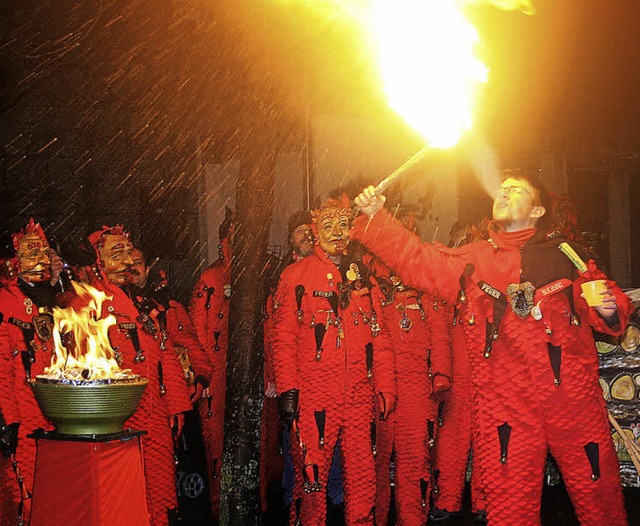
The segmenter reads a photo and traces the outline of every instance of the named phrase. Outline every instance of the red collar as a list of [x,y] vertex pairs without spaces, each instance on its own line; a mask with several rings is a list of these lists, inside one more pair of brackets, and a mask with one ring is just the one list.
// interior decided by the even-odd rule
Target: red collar
[[512,232],[508,232],[498,224],[492,221],[489,226],[489,230],[490,238],[498,248],[505,249],[519,249],[525,245],[534,236],[537,231],[537,228],[533,227]]

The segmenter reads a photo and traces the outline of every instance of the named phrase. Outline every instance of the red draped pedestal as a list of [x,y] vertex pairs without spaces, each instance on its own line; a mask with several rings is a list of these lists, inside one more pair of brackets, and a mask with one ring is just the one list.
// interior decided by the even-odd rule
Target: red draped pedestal
[[37,451],[31,520],[31,526],[103,526],[149,525],[140,436],[145,433],[125,432],[119,434],[90,437],[75,437],[50,433],[36,433]]

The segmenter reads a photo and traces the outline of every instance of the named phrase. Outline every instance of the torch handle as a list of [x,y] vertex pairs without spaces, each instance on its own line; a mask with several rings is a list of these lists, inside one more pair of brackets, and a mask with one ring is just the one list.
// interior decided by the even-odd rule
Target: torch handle
[[408,159],[393,172],[380,182],[375,188],[375,194],[379,195],[385,192],[390,185],[395,182],[400,175],[413,166],[426,155],[430,148],[429,146],[425,146],[420,150]]
[[562,242],[558,247],[570,260],[582,275],[587,272],[587,266],[585,263],[575,251],[567,242]]

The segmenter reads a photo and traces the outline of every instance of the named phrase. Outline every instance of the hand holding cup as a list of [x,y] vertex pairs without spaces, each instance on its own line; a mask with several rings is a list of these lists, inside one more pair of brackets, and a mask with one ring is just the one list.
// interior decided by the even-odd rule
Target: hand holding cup
[[617,304],[616,299],[608,285],[607,280],[601,279],[586,282],[581,285],[582,291],[581,295],[585,300],[589,306],[594,308],[603,318],[607,319],[614,315],[617,310]]

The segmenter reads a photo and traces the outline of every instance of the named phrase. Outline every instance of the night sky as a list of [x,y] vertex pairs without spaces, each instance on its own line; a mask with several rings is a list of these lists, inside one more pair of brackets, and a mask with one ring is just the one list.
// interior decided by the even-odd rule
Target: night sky
[[[154,208],[176,219],[171,235],[180,227],[193,228],[199,197],[199,165],[243,157],[256,133],[266,130],[278,151],[301,149],[305,115],[339,114],[359,116],[375,114],[398,120],[387,107],[356,26],[345,17],[320,14],[316,2],[225,0],[94,0],[80,1],[6,0],[0,7],[0,79],[2,164],[0,179],[2,229],[13,231],[32,214],[46,225],[50,234],[77,239],[104,222],[125,222],[135,230],[149,230]],[[583,166],[615,155],[632,155],[640,151],[640,87],[639,68],[640,2],[633,0],[539,0],[535,16],[476,6],[470,15],[482,39],[478,51],[492,72],[475,124],[507,165],[535,164],[542,150],[565,155],[572,166]],[[177,249],[184,258],[202,258],[188,231]]]

